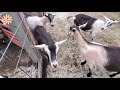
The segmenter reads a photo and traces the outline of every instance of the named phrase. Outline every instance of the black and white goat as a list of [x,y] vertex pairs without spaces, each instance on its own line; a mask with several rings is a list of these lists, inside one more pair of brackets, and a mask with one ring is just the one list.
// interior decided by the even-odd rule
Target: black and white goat
[[47,55],[51,65],[52,66],[55,68],[58,66],[57,55],[57,53],[59,49],[59,45],[66,41],[66,39],[58,42],[54,42],[51,36],[47,33],[46,29],[42,26],[37,25],[34,29],[34,33],[33,33],[38,42],[39,45],[35,45],[34,47],[35,47],[44,51],[45,51],[46,55]]
[[35,45],[34,47],[35,47],[44,51],[45,51],[46,55],[47,55],[50,62],[51,66],[56,67],[58,66],[57,55],[57,53],[59,49],[59,45],[66,41],[66,39],[59,42],[54,42],[52,38],[47,32],[44,26],[45,26],[45,25],[48,21],[48,20],[52,23],[53,20],[55,15],[53,15],[49,13],[47,13],[49,14],[42,17],[34,16],[27,15],[29,16],[27,17],[26,18],[26,19],[28,23],[28,24],[33,31],[32,32],[39,45]]
[[26,19],[31,30],[32,29],[33,30],[34,29],[36,25],[43,26],[45,26],[47,22],[51,22],[50,23],[53,28],[54,24],[53,26],[53,20],[55,16],[54,14],[49,13],[41,17],[37,16],[33,16],[29,14],[24,14],[26,15]]
[[84,14],[78,14],[74,16],[70,16],[66,18],[68,19],[72,17],[74,21],[74,24],[78,26],[82,25],[81,28],[83,31],[88,31],[92,33],[92,37],[94,37],[97,33],[107,29],[109,27],[113,24],[116,23],[120,22],[115,20],[114,20],[107,18],[109,17],[104,16],[105,20],[105,21],[92,17]]
[[[79,26],[74,25],[70,27],[70,30],[73,31],[74,35],[74,36],[76,39],[81,51],[81,55],[82,53],[84,58],[85,59],[87,64],[88,64],[91,71],[92,71],[94,66],[96,65],[97,67],[97,65],[106,70],[113,72],[117,72],[116,75],[117,74],[120,73],[120,47],[111,46],[107,46],[99,44],[100,43],[95,43],[89,42],[82,36],[81,31],[79,28]],[[112,74],[109,76],[112,77],[116,74]],[[90,71],[89,74],[90,76]]]

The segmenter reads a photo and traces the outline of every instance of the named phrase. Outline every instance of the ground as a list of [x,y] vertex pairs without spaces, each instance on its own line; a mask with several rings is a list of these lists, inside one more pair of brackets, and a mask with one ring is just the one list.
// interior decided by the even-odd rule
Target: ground
[[[80,50],[80,49],[77,44],[77,43],[72,34],[71,33],[70,37],[68,36],[69,30],[69,26],[72,25],[72,21],[67,21],[67,19],[66,19],[68,16],[75,15],[79,13],[84,13],[84,14],[92,16],[100,19],[104,19],[103,16],[107,16],[108,17],[116,20],[120,20],[120,12],[49,12],[56,14],[54,21],[54,27],[50,27],[50,26],[49,22],[46,26],[48,32],[52,37],[54,41],[58,41],[63,40],[67,38],[68,38],[68,40],[60,46],[60,49],[57,55],[58,60],[59,64],[58,68],[55,69],[48,65],[47,70],[47,78],[87,78],[86,75],[88,68],[86,64],[83,68],[80,64],[80,62],[84,60],[81,55]],[[120,27],[119,23],[117,24],[115,24],[110,28],[106,31],[98,34],[97,35],[94,40],[94,42],[97,42],[106,45],[116,46],[120,46]],[[96,77],[105,78],[103,77],[108,77],[108,74],[105,73],[110,73],[105,71],[104,71],[99,68],[96,70],[94,71],[99,75]],[[15,53],[19,52],[19,50],[21,49],[14,45],[9,49],[14,51],[13,57],[10,58],[14,58],[16,57],[14,54]],[[90,41],[90,37],[89,33],[82,32],[85,38],[89,41]],[[28,60],[28,55],[25,54],[25,51],[24,53],[21,60],[24,61]],[[1,68],[2,66],[0,68],[0,73],[3,73],[3,68]],[[5,68],[9,66],[7,63],[4,66]],[[8,71],[5,71],[11,73],[8,67]],[[95,74],[94,76],[93,74],[93,78],[96,78]],[[115,76],[118,77],[120,77],[120,75]],[[11,56],[10,54],[9,56]],[[5,60],[4,61],[5,63]]]

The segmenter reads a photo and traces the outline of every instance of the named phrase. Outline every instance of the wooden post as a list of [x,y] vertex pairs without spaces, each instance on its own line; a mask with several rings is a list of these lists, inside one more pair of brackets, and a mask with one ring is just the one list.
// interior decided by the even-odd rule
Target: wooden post
[[[38,78],[41,78],[42,70],[42,60],[43,58],[40,52],[36,51],[38,56],[40,60],[38,60]],[[25,25],[26,29],[28,29],[30,32],[30,27],[29,29],[28,24],[25,19],[24,21],[23,19],[23,25]],[[18,13],[20,16],[20,17],[24,18],[24,14],[22,12],[18,12]],[[30,36],[32,36],[32,40],[35,41],[34,37],[33,39],[32,33],[30,33]],[[36,42],[36,44],[37,44],[37,43]]]
[[[36,63],[39,62],[39,75],[38,73],[39,76],[37,77],[41,78],[42,76],[42,55],[40,53],[39,54],[37,50],[32,48],[31,45],[30,41],[27,37],[25,45],[25,48],[24,48],[29,55],[30,57],[33,61],[34,62]],[[26,32],[24,31],[28,30],[29,32],[28,36],[29,34],[30,36],[30,29],[26,26],[28,26],[26,21],[25,18],[20,26],[16,36],[20,39],[22,43],[23,43],[23,42],[25,38]],[[14,23],[16,27],[15,27],[14,31],[12,28],[13,33],[15,31],[21,21],[24,17],[24,14],[21,12],[11,12],[11,14],[13,18],[15,23]],[[33,38],[32,39],[33,41]]]
[[[26,32],[28,31],[28,38],[34,46],[35,45],[37,44],[37,43],[34,37],[33,36],[32,32],[31,32],[29,27],[28,24],[25,19],[23,20],[23,24]],[[20,17],[22,21],[22,17],[23,18],[25,17],[23,13],[24,12],[18,12],[18,14]]]

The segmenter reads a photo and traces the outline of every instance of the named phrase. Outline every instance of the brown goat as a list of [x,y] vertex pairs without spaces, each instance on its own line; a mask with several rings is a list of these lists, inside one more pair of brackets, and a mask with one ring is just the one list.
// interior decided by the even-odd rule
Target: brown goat
[[95,65],[99,66],[103,69],[105,69],[109,71],[117,72],[118,73],[114,74],[108,76],[112,77],[119,73],[120,71],[120,47],[111,46],[107,46],[96,43],[89,42],[82,36],[81,31],[80,29],[79,31],[79,27],[74,25],[75,26],[71,26],[70,29],[72,32],[73,30],[74,36],[75,37],[80,48],[81,52],[87,63],[89,65],[90,71],[92,71]]

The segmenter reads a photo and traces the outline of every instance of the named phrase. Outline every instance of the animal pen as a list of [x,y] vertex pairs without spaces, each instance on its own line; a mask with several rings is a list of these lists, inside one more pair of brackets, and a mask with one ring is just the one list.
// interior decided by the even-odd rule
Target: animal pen
[[[0,16],[3,17],[7,14],[8,15],[12,16],[13,20],[11,24],[7,25],[4,25],[0,23],[2,27],[10,27],[10,30],[6,30],[6,28],[2,28],[2,30],[9,39],[7,44],[0,44],[0,75],[4,76],[9,76],[10,78],[14,77],[23,78],[31,78],[42,77],[43,75],[42,69],[44,69],[42,65],[43,61],[44,61],[44,57],[42,57],[40,52],[36,49],[35,48],[31,48],[31,45],[35,45],[36,43],[29,28],[25,19],[24,16],[25,13],[32,13],[32,15],[36,15],[43,16],[44,12],[0,12]],[[119,20],[120,20],[120,12],[50,12],[52,14],[56,15],[53,22],[54,26],[55,27],[50,27],[50,23],[46,24],[45,28],[46,28],[48,33],[50,34],[54,41],[59,41],[65,39],[69,39],[64,44],[60,46],[60,50],[58,53],[57,58],[59,65],[57,68],[51,68],[50,64],[47,64],[46,72],[47,76],[47,78],[89,78],[85,75],[88,73],[88,66],[86,63],[83,67],[80,63],[85,60],[84,59],[78,47],[77,43],[72,34],[69,37],[69,28],[73,23],[72,19],[68,20],[67,21],[67,17],[76,15],[77,14],[85,14],[94,17],[104,20],[104,15],[107,16],[112,19]],[[93,41],[105,45],[116,46],[120,46],[120,24],[116,24],[110,27],[109,30],[102,32],[98,33]],[[109,78],[109,76],[108,76],[110,72],[108,72],[96,67],[96,69],[94,70],[97,74],[97,76],[93,74],[92,78],[100,77],[101,78]],[[31,68],[27,67],[26,62],[27,62],[32,59],[33,63],[39,61],[38,64],[39,67],[33,71],[33,75],[27,70],[32,70],[32,68],[36,68],[35,66]],[[83,31],[82,32],[83,36],[89,41],[91,41],[91,36],[89,32],[88,33]],[[5,46],[4,50],[1,50],[2,46]],[[114,78],[120,78],[120,75],[118,75]],[[39,73],[35,72],[39,69]],[[45,13],[49,13],[49,12],[45,12]],[[0,33],[1,34],[1,30]],[[1,39],[1,35],[0,36]]]
[[[19,68],[24,72],[26,72],[19,67],[19,64],[23,50],[25,50],[28,54],[30,58],[31,58],[33,62],[38,64],[38,73],[35,75],[40,78],[42,77],[42,57],[41,53],[37,50],[32,48],[31,45],[33,45],[37,44],[37,43],[32,35],[32,34],[29,27],[28,27],[25,17],[24,13],[29,13],[27,12],[3,12],[1,16],[5,15],[3,14],[8,14],[12,16],[13,20],[12,24],[6,25],[0,24],[5,27],[10,28],[10,30],[4,29],[6,28],[1,28],[4,34],[8,37],[9,41],[8,45],[7,46],[4,51],[5,52],[1,52],[0,62],[4,59],[2,58],[7,56],[5,55],[11,43],[13,43],[21,48],[21,49],[18,60],[17,59],[16,67],[15,69]],[[44,14],[44,12],[31,12],[33,16],[34,15],[43,16]],[[29,77],[33,77],[31,76],[26,73]]]

